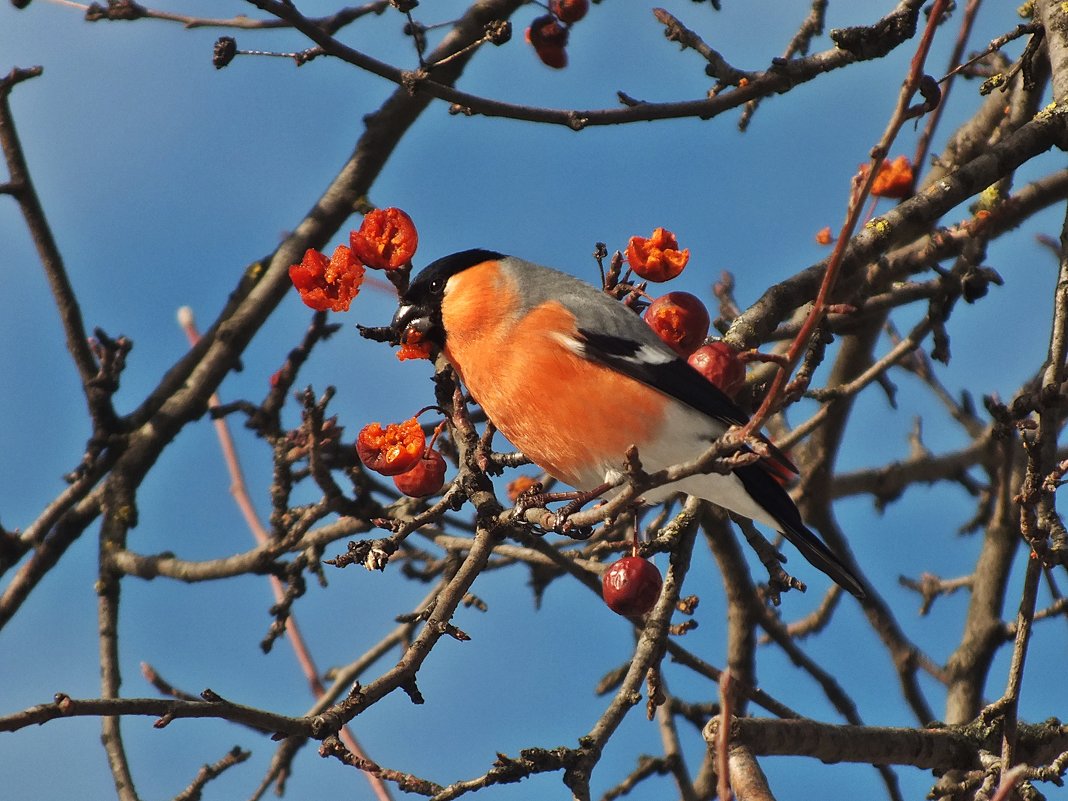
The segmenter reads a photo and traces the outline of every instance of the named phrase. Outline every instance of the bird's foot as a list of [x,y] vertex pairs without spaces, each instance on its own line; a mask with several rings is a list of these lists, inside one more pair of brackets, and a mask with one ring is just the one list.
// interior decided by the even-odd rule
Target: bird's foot
[[549,502],[566,501],[565,505],[548,516],[543,527],[547,531],[563,534],[575,539],[587,539],[592,533],[592,526],[576,526],[571,523],[570,517],[579,511],[585,504],[597,498],[612,486],[606,483],[587,491],[555,492],[544,492],[541,483],[536,483],[518,496],[512,515],[513,519],[524,520],[528,509],[545,508]]
[[750,521],[733,518],[738,522],[743,533],[765,567],[768,573],[768,582],[766,586],[765,597],[774,606],[779,606],[782,593],[792,590],[805,592],[807,588],[805,583],[788,573],[781,565],[786,561],[785,556],[762,535]]

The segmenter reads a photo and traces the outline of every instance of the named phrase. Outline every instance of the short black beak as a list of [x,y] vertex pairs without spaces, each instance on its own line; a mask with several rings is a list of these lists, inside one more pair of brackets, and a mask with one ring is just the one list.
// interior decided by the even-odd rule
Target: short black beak
[[428,335],[433,327],[432,321],[428,312],[420,306],[412,304],[402,304],[395,314],[389,327],[393,333],[391,343],[395,345],[403,344],[409,332],[415,332],[424,336]]

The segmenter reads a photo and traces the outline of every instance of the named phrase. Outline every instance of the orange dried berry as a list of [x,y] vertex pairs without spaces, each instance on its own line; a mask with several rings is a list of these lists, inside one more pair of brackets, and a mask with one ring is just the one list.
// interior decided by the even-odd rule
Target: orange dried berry
[[[899,199],[907,197],[912,190],[914,175],[912,166],[908,158],[903,155],[893,160],[884,160],[881,164],[878,172],[873,182],[871,192],[872,196]],[[866,179],[869,169],[868,165],[862,165],[860,169],[860,180]]]
[[418,233],[409,215],[400,209],[389,206],[389,208],[372,210],[365,215],[359,230],[350,232],[350,244],[353,254],[364,264],[374,269],[389,270],[397,269],[410,262],[416,252],[418,244]]
[[424,335],[420,332],[414,329],[410,329],[405,332],[402,343],[397,353],[397,358],[401,361],[413,359],[430,359],[433,351],[430,343],[426,341]]
[[535,19],[527,29],[525,35],[527,42],[531,44],[541,61],[552,68],[561,69],[567,66],[568,60],[566,51],[569,35],[569,31],[553,15],[544,15]]
[[358,434],[356,445],[358,456],[367,468],[386,476],[393,476],[407,471],[414,467],[423,455],[426,447],[425,435],[417,420],[413,417],[398,424],[390,423],[383,429],[380,423],[375,422],[364,427]]
[[679,250],[675,234],[659,226],[649,238],[631,237],[627,249],[627,259],[631,269],[643,279],[655,282],[663,282],[678,276],[685,267],[689,258],[689,249]]
[[404,336],[397,351],[397,358],[401,361],[406,361],[409,359],[429,359],[433,350],[423,334],[411,328],[404,332]]
[[357,296],[365,274],[364,267],[354,259],[349,248],[339,244],[330,259],[315,249],[307,250],[300,264],[291,265],[289,269],[290,278],[305,305],[318,311],[332,310],[339,312],[348,310],[352,300]]
[[570,24],[577,22],[586,16],[589,6],[589,0],[550,0],[549,5],[550,12],[563,22]]
[[431,359],[431,345],[428,343],[404,343],[399,348],[396,354],[398,360],[403,361],[408,360],[427,359]]
[[519,476],[508,483],[506,489],[508,497],[513,504],[517,502],[518,498],[525,492],[529,490],[537,483],[535,479],[528,476]]
[[824,246],[831,244],[834,240],[830,226],[826,226],[818,231],[815,237],[817,244]]

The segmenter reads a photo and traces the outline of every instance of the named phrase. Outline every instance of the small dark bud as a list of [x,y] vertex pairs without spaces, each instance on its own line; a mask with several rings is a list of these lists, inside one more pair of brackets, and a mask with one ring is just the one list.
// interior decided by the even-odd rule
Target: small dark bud
[[982,275],[976,272],[970,272],[962,277],[961,282],[961,286],[962,296],[965,301],[970,304],[983,297],[988,293],[988,283]]
[[237,48],[235,38],[224,36],[218,39],[214,45],[213,52],[212,62],[216,69],[221,69],[227,66],[233,59],[237,52]]
[[918,89],[925,102],[925,110],[928,112],[932,111],[939,105],[942,95],[941,89],[937,81],[930,75],[924,74],[920,80]]
[[90,4],[86,9],[85,20],[90,21],[110,20],[115,21],[133,21],[146,16],[146,9],[132,0],[108,0],[106,7],[96,2]]
[[998,271],[988,267],[981,267],[977,269],[971,269],[961,277],[961,290],[962,296],[967,303],[973,303],[986,295],[991,283],[1000,286],[1004,283]]
[[497,47],[506,43],[511,39],[512,33],[512,26],[510,21],[504,20],[495,20],[487,24],[486,29],[486,39]]

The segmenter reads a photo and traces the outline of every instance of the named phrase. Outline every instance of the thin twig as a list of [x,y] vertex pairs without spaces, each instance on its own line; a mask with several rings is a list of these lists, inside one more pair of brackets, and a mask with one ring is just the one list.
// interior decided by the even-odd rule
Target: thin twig
[[[931,142],[939,124],[957,73],[957,69],[952,69],[939,83],[941,87],[941,102],[927,115],[924,128],[917,142],[912,161],[914,169],[914,180],[918,178],[925,165]],[[965,49],[982,0],[969,0],[967,1],[949,62],[952,68],[959,64]]]
[[[215,418],[213,423],[222,453],[230,478],[230,491],[251,533],[260,547],[267,547],[271,536],[261,522],[250,497],[233,438],[226,418]],[[294,613],[290,611],[285,618],[286,637],[291,646],[314,697],[321,698],[326,692],[314,659],[301,633]],[[178,312],[178,321],[192,347],[200,340],[192,309],[182,306]],[[356,739],[349,726],[345,725],[341,728],[340,737],[348,749],[362,760],[369,761],[369,758]],[[391,795],[388,788],[377,775],[368,771],[363,772],[375,796],[380,801],[391,801]],[[285,584],[276,576],[270,574],[268,578],[276,604],[284,604],[287,600]],[[210,410],[222,404],[217,392],[211,395],[208,406]]]
[[[100,532],[98,586],[98,628],[101,686],[101,698],[106,701],[120,701],[121,671],[118,641],[120,588],[119,575],[114,572],[108,562],[108,553],[112,548],[125,542],[127,525],[121,514],[108,513],[104,518]],[[101,738],[115,785],[118,801],[139,801],[121,732],[121,717],[104,713],[101,717]]]
[[[102,6],[96,3],[86,4],[69,0],[49,0],[56,4],[70,7],[85,12],[89,21],[114,20],[128,21],[143,18],[177,23],[188,29],[211,27],[251,30],[274,29],[291,27],[288,22],[277,18],[255,19],[242,15],[226,18],[201,17],[147,8],[135,2],[126,2],[119,4],[120,8],[114,11],[108,6]],[[379,15],[391,6],[390,0],[375,0],[360,6],[344,8],[332,15],[314,19],[324,30],[334,33],[354,21],[369,14]]]
[[787,381],[809,344],[809,340],[826,314],[831,294],[835,287],[840,273],[846,248],[859,222],[865,201],[869,196],[877,174],[902,126],[911,118],[910,105],[920,86],[925,61],[933,40],[934,33],[948,0],[935,0],[930,10],[924,34],[911,63],[910,70],[899,94],[896,107],[880,141],[873,149],[868,169],[859,189],[851,195],[845,222],[840,230],[812,307],[804,324],[786,354],[786,364],[778,369],[760,407],[742,430],[742,436],[748,436],[760,429],[781,402]]
[[22,70],[16,68],[0,80],[0,146],[3,150],[10,178],[5,190],[18,201],[51,288],[56,307],[63,323],[67,348],[73,359],[84,389],[88,396],[91,381],[97,373],[97,366],[89,347],[88,338],[77,299],[53,234],[31,178],[9,105],[9,95],[16,84],[42,74],[41,66]]
[[[640,103],[621,107],[589,110],[541,108],[494,100],[460,91],[434,80],[434,74],[417,73],[399,69],[339,43],[297,12],[293,6],[280,0],[250,0],[258,7],[287,21],[319,45],[327,53],[397,84],[451,103],[454,111],[465,115],[478,114],[564,126],[578,131],[591,126],[614,125],[629,122],[693,117],[707,119],[744,104],[755,98],[779,94],[822,74],[862,60],[882,56],[883,52],[852,51],[847,48],[839,47],[786,63],[760,73],[743,87],[705,99],[662,103]],[[885,21],[913,15],[921,4],[915,0],[903,0],[896,9],[872,27],[884,32],[884,46],[891,48],[904,41],[903,26],[887,25]]]

